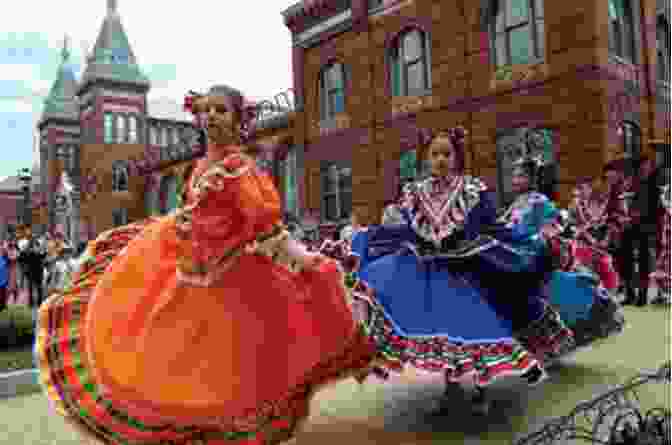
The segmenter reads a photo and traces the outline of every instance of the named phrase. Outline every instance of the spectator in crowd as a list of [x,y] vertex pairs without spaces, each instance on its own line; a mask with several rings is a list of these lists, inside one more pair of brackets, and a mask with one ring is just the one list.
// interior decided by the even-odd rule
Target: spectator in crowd
[[8,303],[18,304],[18,266],[17,262],[18,256],[18,247],[15,239],[9,239],[6,246],[8,262],[8,278],[7,295]]
[[[656,233],[657,225],[657,218],[660,208],[660,196],[656,179],[654,173],[654,161],[644,156],[636,166],[631,184],[631,199],[629,211],[631,222],[624,230],[618,254],[621,273],[626,289],[626,297],[624,304],[643,306],[648,302],[648,286],[652,263],[651,242]],[[635,279],[635,262],[637,267],[637,279]],[[637,256],[633,255],[636,250]]]
[[23,241],[20,246],[20,251],[18,260],[22,265],[28,291],[28,297],[30,306],[36,314],[37,309],[44,299],[44,290],[43,286],[44,278],[44,260],[46,256],[46,250],[38,238],[33,236],[31,228],[28,226],[23,227]]
[[6,242],[0,245],[0,312],[4,311],[7,306],[8,294],[7,290],[9,278],[9,268],[8,247]]
[[69,276],[73,270],[73,265],[70,256],[72,250],[62,237],[58,236],[49,240],[47,249],[48,255],[45,262],[45,286],[46,290],[45,294],[48,296],[55,292],[63,289]]

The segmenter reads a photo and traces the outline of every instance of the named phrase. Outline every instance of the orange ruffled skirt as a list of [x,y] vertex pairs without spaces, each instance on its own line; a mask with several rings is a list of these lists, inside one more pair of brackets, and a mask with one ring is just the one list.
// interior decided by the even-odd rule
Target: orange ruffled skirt
[[108,231],[88,246],[90,258],[73,278],[72,287],[49,298],[40,309],[40,325],[36,347],[42,382],[57,411],[78,423],[93,436],[113,444],[174,445],[229,443],[277,443],[291,436],[299,420],[306,419],[310,399],[317,386],[367,370],[375,353],[374,347],[354,320],[344,292],[342,272],[334,262],[323,263],[318,270],[294,273],[266,257],[245,253],[216,287],[196,287],[178,283],[175,274],[178,241],[173,216],[158,218]]

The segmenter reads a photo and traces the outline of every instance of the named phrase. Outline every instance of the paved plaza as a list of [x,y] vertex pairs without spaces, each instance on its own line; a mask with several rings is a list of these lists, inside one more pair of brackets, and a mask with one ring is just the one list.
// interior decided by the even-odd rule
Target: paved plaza
[[[459,392],[448,410],[438,413],[437,407],[443,388],[440,378],[409,372],[386,383],[370,378],[361,387],[352,381],[344,381],[324,391],[317,398],[307,430],[297,438],[296,445],[335,444],[361,445],[370,444],[403,445],[422,444],[507,444],[518,434],[533,429],[548,417],[567,414],[575,405],[612,385],[622,383],[642,369],[655,369],[670,357],[670,308],[649,306],[645,308],[626,308],[628,326],[623,334],[591,349],[582,350],[552,371],[550,381],[530,391],[505,382],[493,389],[493,406],[487,417],[478,417],[470,414],[468,402]],[[0,445],[79,445],[77,438],[58,417],[51,414],[46,400],[41,393],[0,400]],[[653,385],[642,391],[643,404],[670,407],[669,387]]]

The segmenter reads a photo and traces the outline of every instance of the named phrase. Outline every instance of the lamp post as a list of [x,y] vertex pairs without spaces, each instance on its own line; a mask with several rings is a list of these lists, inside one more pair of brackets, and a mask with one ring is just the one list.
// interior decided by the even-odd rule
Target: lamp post
[[32,175],[30,169],[27,168],[23,168],[18,171],[18,177],[20,182],[21,182],[24,195],[23,220],[22,222],[26,225],[30,227],[32,223],[31,195],[30,186],[31,188]]

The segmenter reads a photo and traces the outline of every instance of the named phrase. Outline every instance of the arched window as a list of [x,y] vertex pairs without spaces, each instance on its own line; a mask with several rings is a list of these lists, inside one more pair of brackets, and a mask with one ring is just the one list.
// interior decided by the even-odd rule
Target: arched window
[[138,141],[138,117],[136,116],[129,116],[129,121],[128,142],[131,143],[137,143]]
[[320,75],[320,91],[321,113],[321,119],[326,120],[333,119],[337,113],[341,113],[345,111],[345,94],[346,74],[344,65],[340,63],[333,63],[323,68]]
[[635,20],[634,15],[633,0],[609,0],[608,9],[609,7],[609,47],[610,53],[622,59],[632,63],[636,63],[635,50],[635,35],[634,26]]
[[114,115],[111,113],[104,113],[104,144],[112,144],[114,141],[113,137],[114,131]]
[[663,82],[670,83],[670,74],[671,70],[670,61],[670,24],[662,13],[658,18],[656,30],[657,58],[657,67],[658,81]]
[[128,191],[128,168],[124,162],[115,162],[113,165],[112,175],[113,174],[112,180],[113,180],[112,188],[113,192],[119,192]]
[[117,129],[116,138],[116,143],[122,143],[126,142],[126,127],[125,116],[121,115],[116,115],[116,131]]
[[429,52],[430,42],[428,35],[422,31],[414,29],[401,34],[394,42],[390,52],[390,73],[391,95],[396,96],[416,96],[425,94],[431,87]]
[[494,56],[494,64],[498,67],[509,65],[524,64],[543,59],[545,50],[544,13],[544,0],[498,0],[492,10],[493,16],[490,17],[490,42],[491,52]]

